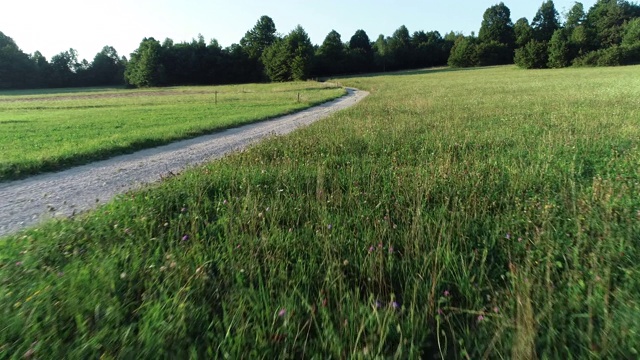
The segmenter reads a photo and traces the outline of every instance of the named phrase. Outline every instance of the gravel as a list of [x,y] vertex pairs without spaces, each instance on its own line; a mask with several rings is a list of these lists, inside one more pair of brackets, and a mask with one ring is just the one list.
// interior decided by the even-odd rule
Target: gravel
[[52,218],[68,217],[95,208],[99,205],[109,201],[115,196],[150,184],[194,166],[220,158],[229,153],[242,150],[262,139],[267,137],[287,134],[302,126],[306,126],[335,112],[354,105],[368,95],[367,92],[355,89],[347,89],[348,94],[336,100],[293,114],[235,128],[212,134],[178,142],[69,169],[61,172],[38,175],[22,180],[0,183],[0,236],[10,234]]

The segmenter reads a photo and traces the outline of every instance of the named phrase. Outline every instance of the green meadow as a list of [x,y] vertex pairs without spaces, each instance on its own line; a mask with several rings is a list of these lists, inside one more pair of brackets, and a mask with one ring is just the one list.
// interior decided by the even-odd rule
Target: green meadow
[[[442,69],[341,79],[344,84],[372,92],[362,103],[296,132],[261,143],[249,150],[192,170],[141,191],[129,193],[81,217],[47,224],[0,240],[0,357],[69,358],[365,358],[553,359],[638,358],[640,349],[640,90],[640,67],[525,71],[511,66],[465,70]],[[87,122],[104,112],[126,124],[144,110],[124,105],[114,109],[83,109]],[[180,111],[212,111],[189,105]]]
[[204,134],[297,111],[343,95],[344,90],[313,82],[296,83],[203,87],[186,87],[139,90],[97,89],[76,90],[72,89],[0,92],[0,181],[18,178],[45,171],[59,170],[80,164]]

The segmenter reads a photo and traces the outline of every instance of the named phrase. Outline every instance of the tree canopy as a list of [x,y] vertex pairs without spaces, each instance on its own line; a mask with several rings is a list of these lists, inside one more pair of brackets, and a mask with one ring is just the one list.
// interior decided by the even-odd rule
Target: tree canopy
[[515,38],[514,25],[510,16],[511,13],[509,8],[502,2],[497,5],[490,7],[485,11],[479,33],[479,40],[482,42],[489,42],[493,41],[504,44],[512,49],[515,45]]
[[537,41],[549,41],[557,29],[560,28],[559,15],[552,0],[546,0],[541,6],[534,17],[531,23],[534,37]]

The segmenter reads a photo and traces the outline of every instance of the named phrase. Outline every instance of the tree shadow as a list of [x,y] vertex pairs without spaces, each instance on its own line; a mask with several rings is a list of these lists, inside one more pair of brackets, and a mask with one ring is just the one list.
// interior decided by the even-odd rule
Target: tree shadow
[[53,88],[35,89],[13,90],[0,90],[0,96],[19,96],[42,95],[65,94],[86,93],[105,92],[117,90],[122,90],[126,88],[122,86],[107,86],[105,87],[88,87],[66,88]]
[[319,78],[318,81],[324,82],[338,79],[359,78],[370,78],[386,76],[405,76],[420,75],[444,73],[466,71],[472,71],[482,69],[482,67],[462,68],[440,67],[436,67],[432,68],[415,69],[407,70],[403,70],[384,72],[365,73],[359,74],[354,74],[335,76],[323,78]]

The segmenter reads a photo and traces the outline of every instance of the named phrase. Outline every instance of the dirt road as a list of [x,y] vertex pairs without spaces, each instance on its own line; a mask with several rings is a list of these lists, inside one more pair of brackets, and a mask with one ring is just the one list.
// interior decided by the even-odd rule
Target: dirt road
[[347,89],[349,94],[336,100],[293,114],[208,135],[97,162],[60,172],[43,174],[20,180],[0,184],[0,236],[6,235],[53,217],[65,217],[92,209],[117,195],[153,182],[160,181],[163,177],[243,149],[266,137],[286,134],[300,127],[308,125],[337,111],[354,105],[369,94],[355,89]]

